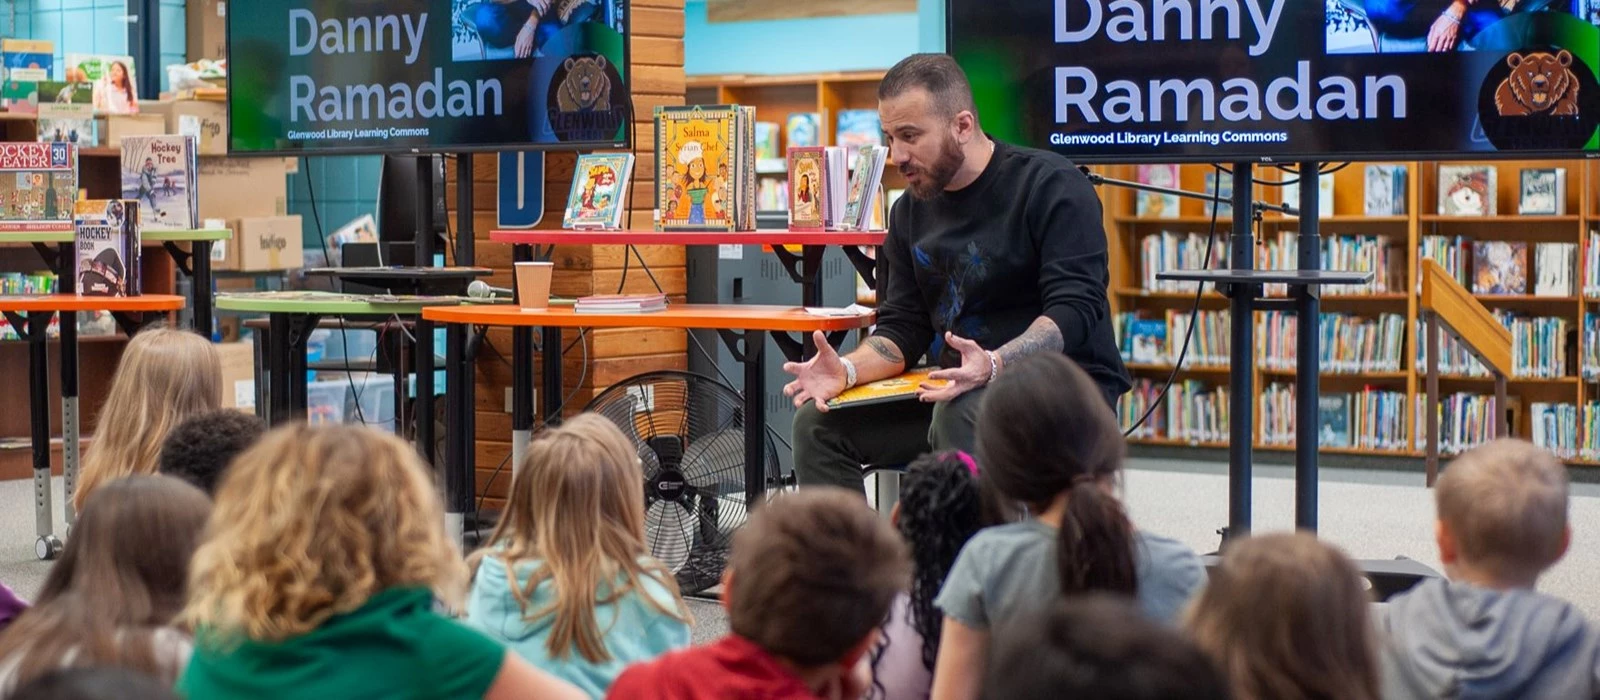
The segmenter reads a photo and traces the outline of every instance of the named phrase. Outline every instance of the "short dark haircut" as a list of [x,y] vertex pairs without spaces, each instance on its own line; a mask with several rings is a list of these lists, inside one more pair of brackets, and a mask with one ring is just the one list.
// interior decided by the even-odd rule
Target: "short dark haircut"
[[235,457],[256,443],[266,431],[266,425],[262,418],[233,409],[222,409],[197,415],[182,422],[169,433],[162,444],[159,460],[159,473],[181,478],[213,496],[222,474]]
[[943,54],[924,53],[912,55],[902,60],[890,69],[879,83],[878,98],[882,100],[898,97],[913,89],[922,89],[929,93],[934,107],[945,117],[953,117],[962,110],[977,114],[970,84],[964,71],[951,56]]
[[807,669],[840,662],[860,642],[883,623],[896,596],[907,587],[910,566],[903,541],[887,522],[866,506],[859,494],[836,487],[803,488],[758,507],[748,523],[736,533],[729,563],[733,578],[730,592],[725,590],[730,630],[776,656]]
[[60,669],[43,675],[17,689],[10,697],[16,700],[177,700],[177,696],[170,687],[134,670],[114,667]]
[[1095,698],[1101,700],[1226,700],[1229,696],[1224,680],[1210,661],[1188,638],[1143,616],[1130,600],[1109,594],[1088,594],[1059,602],[1036,615],[1021,616],[996,630],[981,694],[982,700],[1053,700],[1057,698]]

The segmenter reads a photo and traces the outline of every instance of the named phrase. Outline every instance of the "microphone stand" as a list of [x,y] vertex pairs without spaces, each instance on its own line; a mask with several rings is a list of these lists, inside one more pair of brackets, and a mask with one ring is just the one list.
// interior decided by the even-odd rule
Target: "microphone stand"
[[[1200,200],[1218,204],[1230,201],[1234,212],[1252,212],[1249,216],[1233,216],[1229,270],[1171,270],[1158,273],[1158,279],[1209,283],[1230,300],[1230,366],[1235,369],[1229,375],[1229,525],[1218,533],[1226,539],[1247,534],[1251,526],[1251,497],[1254,375],[1253,371],[1254,311],[1272,309],[1295,311],[1299,317],[1296,344],[1297,363],[1305,363],[1296,374],[1295,495],[1297,528],[1315,532],[1317,517],[1318,377],[1320,300],[1319,287],[1323,284],[1361,284],[1372,279],[1372,273],[1330,272],[1320,270],[1320,239],[1318,209],[1320,163],[1312,162],[1299,164],[1301,208],[1312,214],[1300,218],[1296,271],[1254,270],[1255,241],[1252,226],[1266,210],[1300,217],[1299,208],[1254,201],[1253,163],[1244,162],[1233,165],[1234,189],[1230,197],[1109,178],[1080,167],[1091,183]],[[1290,288],[1290,299],[1263,299],[1265,284],[1287,284]]]

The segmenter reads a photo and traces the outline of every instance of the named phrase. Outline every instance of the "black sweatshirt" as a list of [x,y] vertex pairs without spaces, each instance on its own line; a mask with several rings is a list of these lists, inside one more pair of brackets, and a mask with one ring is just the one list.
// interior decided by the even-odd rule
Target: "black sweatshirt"
[[1120,395],[1132,387],[1115,344],[1107,295],[1109,272],[1101,205],[1089,180],[1066,158],[1050,152],[996,143],[990,162],[974,182],[960,190],[944,192],[928,201],[906,194],[894,206],[884,247],[885,277],[876,334],[895,343],[911,367],[924,352],[944,368],[960,365],[959,353],[948,347],[943,336],[947,329],[992,351],[1022,334],[1040,315],[1052,319],[1062,333],[1065,354],[1080,365],[1109,396]]

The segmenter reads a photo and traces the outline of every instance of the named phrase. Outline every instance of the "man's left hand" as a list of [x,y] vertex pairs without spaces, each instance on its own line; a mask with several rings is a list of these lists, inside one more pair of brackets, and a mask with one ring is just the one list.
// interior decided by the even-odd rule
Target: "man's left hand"
[[990,354],[974,341],[946,332],[945,338],[949,346],[960,353],[961,362],[958,367],[938,370],[929,374],[929,380],[945,380],[949,383],[941,387],[925,382],[918,390],[918,399],[925,402],[939,402],[952,400],[974,389],[982,387],[988,383],[993,368]]

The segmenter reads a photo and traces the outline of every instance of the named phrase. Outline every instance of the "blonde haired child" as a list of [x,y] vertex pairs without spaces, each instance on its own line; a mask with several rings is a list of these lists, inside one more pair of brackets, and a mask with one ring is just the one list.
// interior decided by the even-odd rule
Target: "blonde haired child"
[[220,408],[221,364],[215,345],[193,332],[155,327],[138,333],[129,342],[118,365],[91,444],[83,455],[81,480],[73,496],[73,506],[81,511],[90,493],[102,484],[122,476],[157,472],[161,448],[167,434],[186,418]]
[[195,651],[177,689],[187,697],[212,699],[276,697],[581,698],[579,691],[534,669],[495,642],[436,611],[436,600],[455,603],[466,578],[459,552],[444,536],[442,505],[412,446],[395,437],[356,426],[311,427],[299,424],[273,431],[232,463],[216,495],[215,512],[191,567],[190,600],[184,616],[195,628]]
[[608,420],[596,414],[584,414],[536,436],[512,485],[508,506],[487,547],[474,555],[468,566],[477,572],[467,605],[469,623],[510,648],[537,667],[580,687],[595,698],[602,697],[617,675],[630,663],[648,660],[690,643],[689,615],[672,574],[648,553],[645,537],[644,479],[636,447]]
[[1499,439],[1468,451],[1450,463],[1435,485],[1439,555],[1448,579],[1430,579],[1391,599],[1378,618],[1382,641],[1381,692],[1385,700],[1449,697],[1543,699],[1600,697],[1600,631],[1571,603],[1534,591],[1539,576],[1564,555],[1572,538],[1568,517],[1568,478],[1565,466],[1550,452],[1521,440]]

